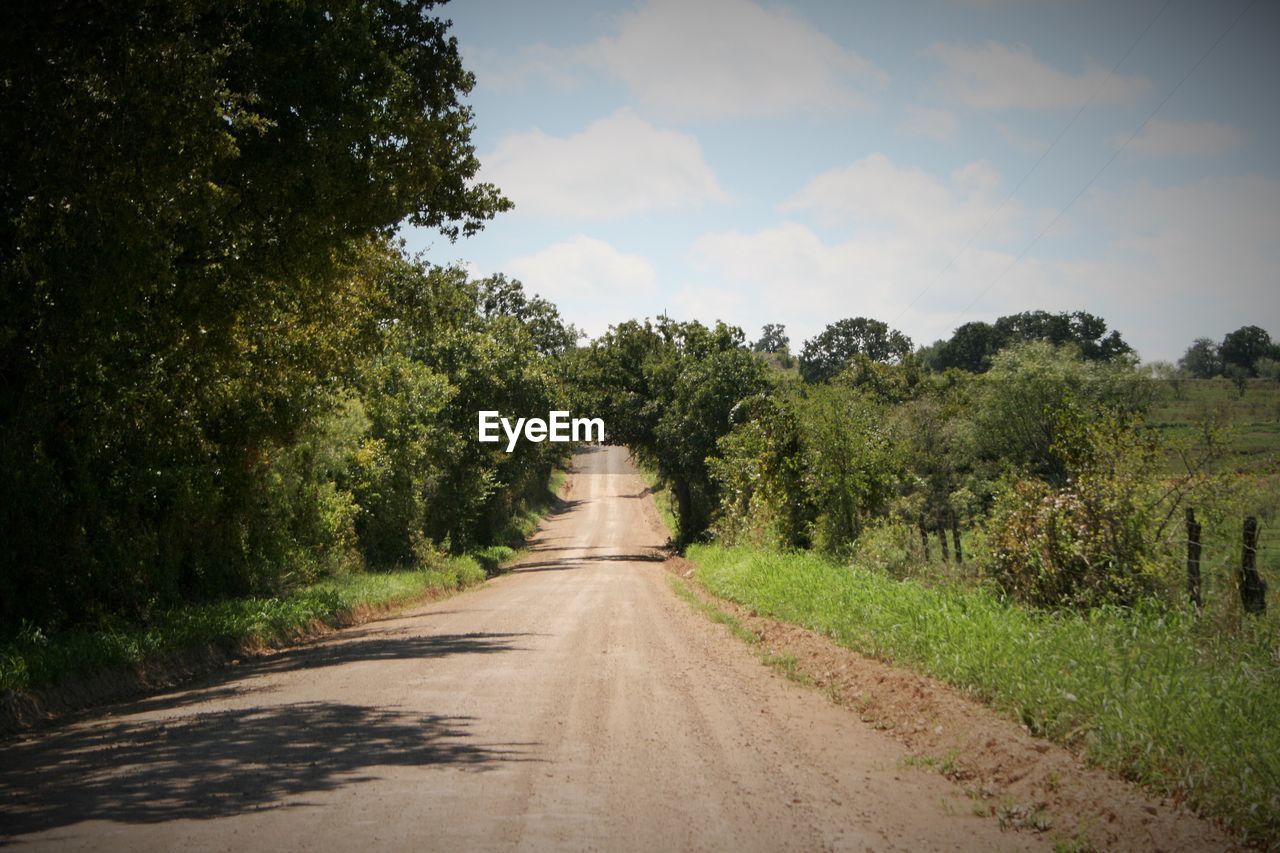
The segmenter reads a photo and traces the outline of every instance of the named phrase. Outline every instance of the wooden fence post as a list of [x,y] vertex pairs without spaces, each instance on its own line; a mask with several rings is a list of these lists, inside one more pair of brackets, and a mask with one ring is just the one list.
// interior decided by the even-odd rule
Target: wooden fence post
[[1244,519],[1240,591],[1243,608],[1247,613],[1261,613],[1265,611],[1267,586],[1258,573],[1256,567],[1257,533],[1257,517],[1249,516]]
[[1202,605],[1200,564],[1201,552],[1201,524],[1196,521],[1193,508],[1187,507],[1185,511],[1187,539],[1187,585],[1188,593],[1193,604],[1199,609]]
[[956,515],[953,510],[950,515],[952,540],[957,564],[963,564],[960,532]]

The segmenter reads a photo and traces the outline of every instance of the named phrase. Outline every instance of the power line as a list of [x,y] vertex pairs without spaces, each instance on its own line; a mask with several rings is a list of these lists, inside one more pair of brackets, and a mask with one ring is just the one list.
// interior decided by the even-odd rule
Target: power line
[[1117,61],[1108,74],[1094,89],[1087,100],[1081,105],[1066,125],[1062,128],[1044,151],[997,207],[987,217],[980,227],[969,237],[959,250],[944,266],[912,301],[899,312],[890,325],[896,325],[903,315],[922,299],[953,265],[971,246],[1031,176],[1110,81],[1117,71],[1169,6],[1172,0],[1165,0],[1165,2],[1140,33],[1131,43],[1121,58]]
[[1257,0],[1250,0],[1204,52],[1197,61],[1165,97],[1147,116],[1144,120],[1114,152],[1089,180],[1035,237],[1023,249],[1006,268],[981,291],[952,321],[953,326],[1005,276],[1013,267],[1017,265],[1038,242],[1060,219],[1118,157],[1181,87],[1194,73],[1212,52],[1235,27],[1245,14],[1256,4]]

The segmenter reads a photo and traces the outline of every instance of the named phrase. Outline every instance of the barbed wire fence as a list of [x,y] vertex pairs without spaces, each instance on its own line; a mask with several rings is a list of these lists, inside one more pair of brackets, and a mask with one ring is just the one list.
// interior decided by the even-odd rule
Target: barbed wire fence
[[1197,607],[1203,606],[1207,580],[1212,579],[1215,593],[1233,589],[1238,592],[1241,605],[1246,612],[1260,614],[1266,611],[1268,587],[1262,569],[1273,564],[1280,553],[1280,528],[1262,523],[1257,516],[1244,516],[1235,546],[1228,544],[1230,540],[1219,538],[1211,541],[1217,552],[1211,559],[1205,559],[1205,539],[1203,525],[1196,519],[1192,507],[1185,510],[1186,538],[1180,541],[1186,552],[1187,594]]

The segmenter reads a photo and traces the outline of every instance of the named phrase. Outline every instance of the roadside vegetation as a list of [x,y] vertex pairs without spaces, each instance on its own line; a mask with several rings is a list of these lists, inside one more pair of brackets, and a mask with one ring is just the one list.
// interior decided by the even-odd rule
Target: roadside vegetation
[[441,558],[433,568],[350,575],[329,579],[281,596],[232,599],[207,604],[189,605],[156,614],[146,625],[122,620],[49,636],[30,626],[0,647],[0,691],[40,689],[74,677],[164,661],[166,657],[213,647],[233,655],[242,650],[277,647],[305,636],[319,625],[337,626],[365,611],[386,609],[465,588],[485,580],[486,572],[474,557]]
[[765,615],[811,628],[860,653],[909,667],[957,686],[1025,723],[1033,732],[1080,750],[1089,761],[1176,797],[1254,837],[1273,840],[1280,832],[1280,673],[1280,619],[1198,618],[1187,608],[1165,608],[1153,603],[1131,608],[1104,607],[1082,612],[1047,612],[1020,607],[986,588],[893,579],[881,572],[838,563],[813,553],[780,554],[755,548],[697,545],[689,549],[698,580],[714,593]]

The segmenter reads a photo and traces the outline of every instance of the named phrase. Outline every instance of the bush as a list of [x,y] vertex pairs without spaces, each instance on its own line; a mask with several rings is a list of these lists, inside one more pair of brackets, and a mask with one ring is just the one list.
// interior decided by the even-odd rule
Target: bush
[[1110,416],[1088,424],[1063,418],[1055,450],[1067,473],[1067,485],[1057,488],[1040,479],[1015,477],[1007,480],[998,494],[988,526],[989,544],[986,566],[991,577],[1009,594],[1022,601],[1041,607],[1090,607],[1106,604],[1129,605],[1157,591],[1160,575],[1155,466],[1158,458],[1153,436],[1130,420]]

